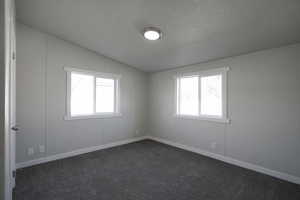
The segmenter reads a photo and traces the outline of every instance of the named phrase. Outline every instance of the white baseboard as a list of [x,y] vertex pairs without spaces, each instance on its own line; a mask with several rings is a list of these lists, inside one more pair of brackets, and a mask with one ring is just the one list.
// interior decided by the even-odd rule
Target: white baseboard
[[143,140],[148,139],[152,140],[172,146],[189,151],[203,155],[209,157],[231,164],[244,168],[255,171],[275,177],[284,180],[288,181],[293,183],[300,184],[300,177],[295,176],[285,173],[263,167],[253,164],[238,160],[218,154],[213,153],[196,148],[166,140],[161,138],[150,136],[143,136],[111,143],[102,145],[85,148],[65,153],[50,156],[33,160],[28,161],[16,164],[17,169],[18,169],[35,165],[52,161],[56,160],[70,157],[99,150],[109,148],[126,144]]
[[225,162],[231,164],[244,168],[275,177],[284,180],[288,181],[293,183],[300,184],[300,177],[295,176],[285,173],[273,170],[260,166],[242,161],[229,157],[218,154],[213,153],[196,148],[181,144],[169,141],[165,139],[160,138],[151,136],[147,136],[147,139],[149,139],[162,143],[182,149],[196,153],[209,157]]
[[149,137],[143,136],[141,137],[137,137],[120,141],[107,144],[80,149],[65,153],[58,154],[50,156],[37,159],[19,163],[16,164],[16,168],[18,169],[35,165],[52,161],[70,157],[74,156],[91,152],[103,149],[105,149],[109,148],[126,144],[143,140],[147,139]]

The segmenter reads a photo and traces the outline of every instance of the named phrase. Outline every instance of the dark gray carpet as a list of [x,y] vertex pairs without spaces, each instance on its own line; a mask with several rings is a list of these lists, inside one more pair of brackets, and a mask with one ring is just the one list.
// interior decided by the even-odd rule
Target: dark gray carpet
[[143,141],[69,158],[22,169],[17,171],[17,184],[15,192],[15,199],[18,200],[300,200],[300,186],[257,173],[189,152],[158,143],[150,140]]

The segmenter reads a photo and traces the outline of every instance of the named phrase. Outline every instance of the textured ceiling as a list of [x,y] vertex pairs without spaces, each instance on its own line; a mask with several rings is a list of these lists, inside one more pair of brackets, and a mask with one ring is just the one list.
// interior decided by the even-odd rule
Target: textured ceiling
[[[300,42],[300,0],[17,0],[17,17],[20,22],[80,45],[96,52],[145,71],[158,71],[170,68],[226,57],[237,55],[262,49],[271,48],[293,43]],[[144,40],[141,34],[141,30],[148,26],[160,27],[163,32],[164,36],[161,40],[153,42]]]

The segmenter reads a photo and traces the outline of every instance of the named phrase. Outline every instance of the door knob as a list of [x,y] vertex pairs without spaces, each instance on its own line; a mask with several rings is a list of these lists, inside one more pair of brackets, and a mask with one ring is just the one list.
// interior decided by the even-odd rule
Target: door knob
[[11,128],[12,130],[17,132],[17,130],[18,132],[20,128],[18,128],[20,127],[16,125]]

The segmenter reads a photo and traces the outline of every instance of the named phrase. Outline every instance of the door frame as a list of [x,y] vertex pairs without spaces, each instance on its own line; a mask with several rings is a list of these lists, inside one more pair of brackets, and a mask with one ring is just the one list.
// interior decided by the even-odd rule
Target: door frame
[[10,125],[9,129],[10,133],[9,132],[10,142],[10,169],[11,173],[10,174],[11,186],[12,190],[15,186],[16,166],[16,136],[17,130],[13,129],[13,127],[18,129],[18,127],[16,124],[16,37],[15,10],[15,6],[14,1],[12,1],[10,11],[11,9],[10,28],[10,60],[10,107],[9,111],[10,115]]
[[11,53],[16,51],[14,45],[15,41],[11,41],[13,40],[15,33],[13,28],[12,30],[12,24],[15,25],[15,16],[14,14],[15,4],[14,0],[4,0],[4,45],[5,45],[4,49],[5,55],[4,54],[5,66],[5,107],[4,120],[5,120],[4,124],[5,128],[4,133],[4,154],[5,152],[4,159],[4,200],[12,200],[12,194],[14,183],[12,183],[12,176],[13,166],[12,166],[14,162],[11,158],[12,149],[11,148],[11,114],[15,115],[16,114],[11,112],[12,92],[11,83],[12,79],[10,78],[14,77],[15,70],[11,70],[14,63],[15,56]]

